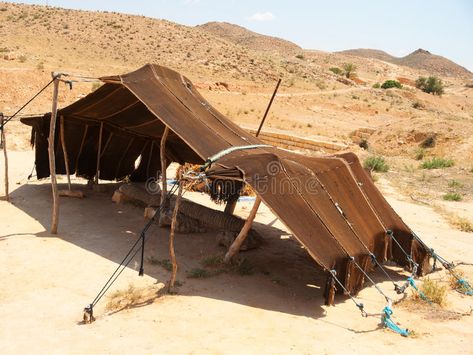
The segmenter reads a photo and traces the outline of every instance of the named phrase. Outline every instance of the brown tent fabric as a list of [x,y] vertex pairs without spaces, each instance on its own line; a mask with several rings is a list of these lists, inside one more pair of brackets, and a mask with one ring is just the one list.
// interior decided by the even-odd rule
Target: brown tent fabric
[[[371,253],[380,261],[394,260],[401,265],[408,264],[404,253],[386,237],[387,228],[393,230],[405,250],[412,255],[413,260],[426,268],[428,264],[428,253],[412,237],[412,232],[385,200],[353,154],[314,158],[271,147],[261,147],[253,150],[244,149],[231,152],[214,163],[207,173],[209,180],[237,180],[249,183],[265,203],[293,233],[295,238],[302,244],[317,263],[327,270],[335,269],[340,279],[349,291],[355,293],[362,287],[364,280],[363,273],[356,267],[355,262],[365,271],[372,270]],[[95,175],[100,127],[103,123],[100,179],[118,180],[128,177],[135,181],[144,181],[160,171],[160,140],[166,126],[171,130],[165,149],[168,161],[202,163],[215,154],[230,148],[262,143],[218,112],[200,95],[189,80],[175,71],[156,65],[147,65],[137,71],[123,75],[102,78],[104,85],[91,94],[58,112],[64,119],[65,143],[67,147],[71,173],[91,179]],[[50,114],[42,117],[26,119],[22,121],[33,126],[36,149],[36,167],[38,179],[49,176],[47,142]],[[58,173],[65,173],[64,160],[57,135],[56,140],[56,167]],[[137,158],[141,162],[135,167]]]

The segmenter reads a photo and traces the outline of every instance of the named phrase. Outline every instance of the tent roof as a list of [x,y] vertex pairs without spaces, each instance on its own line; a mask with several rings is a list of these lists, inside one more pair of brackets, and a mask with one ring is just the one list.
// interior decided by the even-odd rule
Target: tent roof
[[[242,180],[250,184],[266,204],[288,227],[316,261],[326,269],[335,268],[349,290],[356,291],[363,285],[363,275],[352,265],[351,256],[366,270],[370,269],[370,253],[374,253],[380,261],[391,258],[402,264],[408,263],[396,246],[386,239],[386,229],[394,230],[404,249],[413,254],[414,260],[420,264],[425,262],[427,255],[412,237],[411,231],[388,204],[361,167],[357,158],[352,154],[319,158],[304,156],[272,147],[236,151],[223,157],[207,172],[211,178]],[[64,126],[71,173],[91,178],[96,173],[99,127],[103,124],[100,178],[112,180],[131,175],[131,179],[143,181],[160,170],[159,143],[166,125],[171,130],[165,150],[168,159],[180,162],[201,163],[211,156],[228,148],[263,143],[221,114],[202,97],[187,78],[172,70],[158,65],[147,65],[129,74],[102,78],[104,85],[86,97],[59,111],[58,115],[64,117]],[[36,167],[39,178],[49,176],[46,137],[50,119],[47,115],[42,118],[23,121],[34,126],[36,145]],[[56,149],[57,173],[64,173],[65,169],[61,149]],[[134,162],[140,156],[140,165],[135,169]]]

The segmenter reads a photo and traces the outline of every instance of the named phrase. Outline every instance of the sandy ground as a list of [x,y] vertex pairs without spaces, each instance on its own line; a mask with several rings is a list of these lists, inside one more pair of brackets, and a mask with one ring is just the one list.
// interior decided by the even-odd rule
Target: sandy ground
[[[246,276],[230,273],[203,279],[187,278],[189,270],[199,266],[204,257],[224,252],[217,244],[213,233],[177,235],[176,248],[179,265],[178,279],[182,284],[177,295],[155,296],[132,308],[113,313],[105,311],[106,297],[95,309],[97,321],[90,325],[80,325],[83,307],[91,301],[134,241],[144,223],[142,209],[131,205],[115,205],[110,199],[113,188],[101,193],[87,190],[82,181],[76,181],[77,188],[84,189],[87,197],[82,200],[61,198],[60,235],[52,236],[48,231],[50,220],[50,187],[47,181],[26,182],[33,162],[33,152],[10,152],[11,169],[12,203],[0,202],[0,276],[2,283],[0,290],[0,347],[2,354],[37,353],[266,353],[379,353],[392,354],[404,351],[426,354],[435,352],[462,354],[473,353],[473,318],[452,313],[468,311],[473,304],[472,299],[450,290],[446,310],[439,312],[428,307],[407,302],[395,307],[395,319],[403,326],[415,331],[415,336],[407,339],[379,327],[379,318],[362,318],[350,299],[337,296],[337,306],[328,308],[323,305],[324,274],[265,206],[258,214],[256,227],[268,242],[260,248],[243,254],[253,264],[254,274]],[[472,262],[471,234],[451,230],[444,220],[431,209],[395,199],[395,192],[385,189],[391,204],[417,232],[440,253],[449,259]],[[135,259],[110,291],[125,290],[130,283],[137,287],[155,287],[169,279],[169,273],[160,266],[145,263],[145,277],[137,277],[139,258]],[[147,255],[166,260],[168,231],[154,226],[151,230],[152,237],[147,249]],[[383,297],[372,287],[367,287],[359,295],[368,312],[379,312],[384,306]],[[390,283],[382,280],[382,274],[374,274],[374,278],[390,296],[397,298]],[[236,213],[244,216],[249,212],[252,202],[240,202]],[[206,197],[197,193],[188,193],[185,197],[212,205]],[[463,270],[472,280],[473,267],[463,266]],[[430,277],[448,280],[442,271]],[[402,281],[397,268],[391,268],[392,275]]]

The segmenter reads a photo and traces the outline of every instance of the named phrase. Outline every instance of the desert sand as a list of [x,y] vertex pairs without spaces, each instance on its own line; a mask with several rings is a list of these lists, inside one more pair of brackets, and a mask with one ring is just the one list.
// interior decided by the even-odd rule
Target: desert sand
[[[117,205],[111,202],[112,185],[107,192],[95,192],[86,188],[83,181],[74,180],[75,187],[85,191],[86,196],[83,200],[62,198],[59,234],[54,236],[48,232],[50,221],[51,195],[49,181],[25,181],[34,159],[31,151],[11,152],[12,204],[1,200],[0,275],[4,286],[0,290],[0,316],[3,321],[0,330],[0,343],[4,354],[33,353],[215,353],[347,353],[398,353],[405,350],[425,355],[440,350],[445,353],[467,354],[473,351],[473,317],[457,315],[471,310],[472,299],[451,290],[448,294],[448,304],[443,311],[421,303],[404,302],[394,307],[396,322],[414,331],[414,336],[406,338],[380,327],[379,317],[362,318],[351,300],[338,295],[335,307],[324,307],[322,293],[325,279],[323,273],[265,206],[257,213],[256,228],[264,235],[266,243],[259,249],[242,253],[251,263],[254,273],[244,276],[234,273],[222,274],[203,279],[194,279],[186,277],[205,257],[225,252],[217,244],[213,233],[177,235],[176,249],[179,266],[178,279],[182,284],[175,295],[156,295],[157,290],[170,278],[170,273],[158,265],[145,264],[145,277],[138,277],[139,258],[135,259],[95,309],[96,323],[81,325],[83,307],[91,301],[132,244],[144,223],[142,208],[125,204]],[[444,219],[431,209],[397,199],[387,181],[381,180],[380,184],[392,205],[412,228],[440,253],[450,260],[470,261],[473,250],[471,234],[452,230]],[[116,290],[126,290],[131,284],[150,293],[145,302],[117,312],[108,312],[105,308],[108,296]],[[163,259],[168,259],[168,229],[153,226],[145,255]],[[369,312],[378,313],[384,306],[384,298],[368,284],[358,297]],[[381,273],[375,273],[374,278],[388,295],[399,299]],[[185,197],[209,205],[214,205],[205,195],[189,191]],[[238,203],[237,214],[243,216],[248,214],[252,201]],[[408,274],[393,266],[389,272],[401,282]],[[439,271],[428,277],[448,281],[445,271]],[[473,278],[473,266],[460,266],[469,278]]]

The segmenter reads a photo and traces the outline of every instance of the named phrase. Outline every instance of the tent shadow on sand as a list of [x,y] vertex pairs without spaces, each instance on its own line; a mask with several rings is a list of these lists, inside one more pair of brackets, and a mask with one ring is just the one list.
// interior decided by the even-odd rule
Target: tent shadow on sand
[[[178,279],[183,285],[178,289],[178,296],[201,296],[263,309],[301,316],[318,318],[324,316],[324,300],[323,293],[326,275],[296,240],[287,237],[286,232],[272,226],[273,221],[267,225],[256,222],[254,226],[266,240],[262,247],[240,254],[251,262],[253,273],[249,276],[243,276],[233,272],[221,274],[203,279],[188,279],[189,272],[196,268],[202,268],[201,262],[205,257],[221,254],[226,251],[217,245],[214,232],[191,234],[176,234],[175,247],[179,266]],[[119,264],[137,237],[145,222],[143,218],[142,209],[128,204],[117,205],[111,202],[111,195],[116,184],[108,184],[109,188],[107,192],[95,192],[80,184],[73,184],[74,189],[82,189],[87,197],[81,200],[61,198],[61,220],[58,237],[48,233],[51,220],[51,192],[49,183],[22,185],[11,194],[14,205],[38,221],[46,231],[37,233],[38,237],[60,238],[79,247]],[[153,226],[149,232],[150,237],[146,243],[145,266],[145,274],[161,282],[166,282],[171,274],[160,266],[151,264],[148,258],[152,257],[161,260],[168,259],[168,243],[169,229]],[[128,267],[137,271],[140,259],[138,254]],[[337,296],[335,302],[344,302],[347,297]],[[99,290],[91,286],[91,296]],[[103,277],[104,283],[110,275],[104,273]],[[392,272],[393,279],[400,276]],[[373,276],[376,280],[378,276],[376,272]],[[90,226],[85,230],[85,223]],[[93,226],[100,226],[95,231]]]

